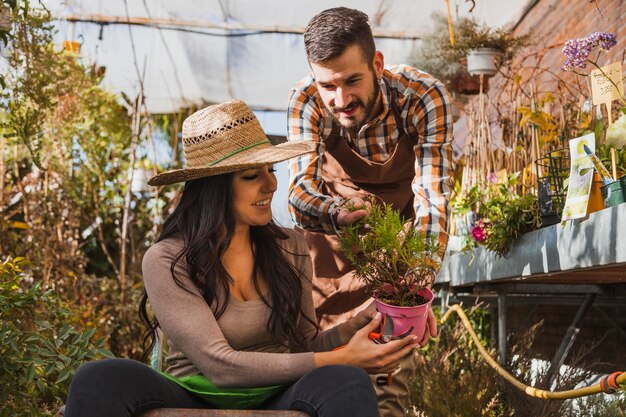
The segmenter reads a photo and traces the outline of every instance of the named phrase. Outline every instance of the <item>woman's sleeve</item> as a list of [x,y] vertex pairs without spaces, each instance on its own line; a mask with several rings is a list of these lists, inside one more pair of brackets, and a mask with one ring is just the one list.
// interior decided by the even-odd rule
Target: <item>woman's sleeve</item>
[[181,288],[174,282],[171,271],[171,263],[179,248],[167,241],[162,241],[150,248],[145,254],[142,265],[144,282],[151,306],[162,329],[167,336],[193,363],[203,374],[219,387],[228,388],[260,387],[294,382],[315,368],[313,353],[272,353],[239,351],[232,349],[223,334],[212,311],[200,294],[196,286],[191,282],[185,269],[178,262],[175,273],[189,291]]

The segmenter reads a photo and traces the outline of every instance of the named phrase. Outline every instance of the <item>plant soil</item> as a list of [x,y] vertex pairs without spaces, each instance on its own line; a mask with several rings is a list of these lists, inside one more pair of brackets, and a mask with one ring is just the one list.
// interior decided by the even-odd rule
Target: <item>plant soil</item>
[[396,306],[401,307],[413,307],[421,305],[428,303],[429,300],[418,294],[414,293],[405,297],[399,305],[397,302],[397,297],[392,297],[386,294],[381,295],[383,296],[378,296],[379,300],[387,304]]

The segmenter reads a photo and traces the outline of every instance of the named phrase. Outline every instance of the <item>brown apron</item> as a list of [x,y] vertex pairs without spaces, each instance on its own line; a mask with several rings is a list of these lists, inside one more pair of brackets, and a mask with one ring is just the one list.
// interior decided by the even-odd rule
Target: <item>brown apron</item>
[[[416,218],[413,203],[415,197],[410,186],[415,176],[415,153],[413,149],[417,142],[403,130],[401,118],[396,104],[395,93],[389,103],[395,119],[399,139],[391,157],[383,163],[374,162],[362,157],[349,146],[346,139],[340,135],[338,126],[334,125],[331,133],[326,140],[326,149],[322,157],[322,165],[323,193],[331,196],[340,196],[346,199],[357,197],[365,199],[375,196],[376,200],[391,204],[395,209],[400,211],[407,220]],[[363,282],[353,276],[353,268],[349,262],[341,253],[337,236],[314,232],[304,231],[313,261],[313,297],[319,323],[322,329],[327,329],[348,319],[369,304],[369,296],[365,293]]]

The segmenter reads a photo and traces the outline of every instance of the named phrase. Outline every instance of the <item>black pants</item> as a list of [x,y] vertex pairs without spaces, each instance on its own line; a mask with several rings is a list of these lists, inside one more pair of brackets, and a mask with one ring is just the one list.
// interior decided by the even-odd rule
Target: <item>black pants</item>
[[[105,359],[85,364],[79,368],[71,382],[64,417],[123,417],[137,416],[148,410],[156,408],[212,408],[210,404],[195,396],[142,363],[127,359]],[[362,417],[379,416],[377,399],[369,377],[363,369],[347,366],[328,366],[313,370],[283,392],[272,398],[259,408],[270,409],[299,410],[315,417]]]

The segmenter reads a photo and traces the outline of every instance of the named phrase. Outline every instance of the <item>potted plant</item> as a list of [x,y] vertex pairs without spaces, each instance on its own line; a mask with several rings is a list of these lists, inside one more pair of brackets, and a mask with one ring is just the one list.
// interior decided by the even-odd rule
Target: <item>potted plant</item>
[[394,325],[394,336],[409,332],[421,338],[424,333],[427,315],[434,296],[429,288],[433,283],[440,264],[437,253],[439,246],[435,239],[427,238],[413,227],[411,222],[407,223],[401,215],[389,205],[373,204],[369,215],[357,223],[343,228],[339,235],[339,239],[342,251],[355,268],[355,276],[364,281],[368,293],[374,297],[378,311],[386,313],[392,318]]
[[[495,74],[496,68],[492,58],[492,54],[501,55],[503,62],[509,60],[517,49],[528,44],[528,36],[517,37],[502,29],[494,29],[480,25],[473,20],[466,18],[460,18],[453,23],[456,33],[454,46],[450,41],[447,17],[439,13],[435,13],[431,16],[434,23],[433,30],[423,36],[420,43],[413,52],[410,61],[413,66],[428,73],[441,81],[453,91],[463,94],[478,94],[480,89],[480,81],[474,76],[479,74],[488,75]],[[490,54],[486,62],[481,64],[476,62],[477,58],[483,58]],[[470,50],[487,49],[470,54]],[[485,52],[487,50],[496,52]]]
[[480,183],[472,187],[465,193],[456,197],[453,205],[455,215],[469,219],[467,227],[468,233],[464,237],[463,251],[471,250],[480,245],[494,252],[499,256],[506,256],[513,242],[523,234],[539,228],[541,221],[539,214],[539,205],[537,197],[532,193],[517,194],[515,190],[520,172],[508,176],[507,180],[501,181],[491,174],[485,183]]
[[596,152],[600,154],[602,161],[607,168],[612,169],[615,165],[615,173],[617,179],[613,182],[602,187],[601,191],[605,207],[611,207],[626,202],[626,106],[624,106],[620,118],[607,128],[604,144],[599,146]]
[[[583,38],[571,39],[566,42],[562,52],[566,59],[561,68],[562,71],[570,71],[580,76],[589,76],[583,72],[589,63],[616,89],[621,106],[621,114],[619,119],[607,129],[604,143],[598,147],[597,153],[606,167],[613,171],[614,182],[604,185],[601,190],[605,206],[608,207],[623,203],[626,190],[626,178],[624,174],[624,149],[626,145],[626,98],[616,84],[604,71],[600,63],[600,57],[614,47],[618,43],[615,33],[595,32]],[[612,103],[608,102],[607,109],[610,125]],[[597,51],[592,60],[592,54]],[[618,178],[618,171],[622,176]],[[597,128],[596,137],[599,133]]]
[[433,27],[431,31],[423,35],[421,41],[411,54],[410,61],[411,65],[433,76],[445,84],[450,90],[460,94],[478,94],[480,87],[479,80],[468,73],[466,66],[461,62],[464,57],[455,47],[451,45],[448,28],[448,24],[446,16],[440,13],[432,13]]
[[476,75],[482,74],[487,76],[494,75],[497,71],[496,60],[505,61],[510,60],[515,52],[520,48],[528,44],[529,35],[519,36],[515,36],[509,31],[502,28],[493,28],[480,24],[472,19],[465,19],[459,23],[457,30],[458,35],[455,47],[458,51],[467,57],[467,67],[469,74]]
[[[611,171],[612,165],[611,149],[614,149],[616,168],[618,179],[606,185],[603,185],[601,189],[602,198],[605,208],[612,207],[626,202],[626,146],[620,144],[626,142],[626,136],[622,136],[621,143],[617,141],[612,140],[611,137],[618,134],[618,129],[611,129],[615,126],[620,124],[620,119],[626,121],[626,116],[622,116],[621,118],[607,129],[607,139],[604,144],[597,146],[596,153],[606,168]],[[626,132],[621,133],[626,135]]]

